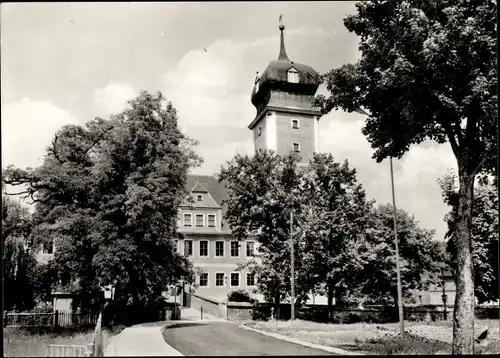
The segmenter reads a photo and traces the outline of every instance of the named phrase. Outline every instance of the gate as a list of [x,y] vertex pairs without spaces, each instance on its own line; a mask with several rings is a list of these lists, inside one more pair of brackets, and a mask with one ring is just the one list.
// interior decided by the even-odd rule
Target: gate
[[91,357],[93,349],[93,343],[88,345],[48,345],[48,350],[47,357]]

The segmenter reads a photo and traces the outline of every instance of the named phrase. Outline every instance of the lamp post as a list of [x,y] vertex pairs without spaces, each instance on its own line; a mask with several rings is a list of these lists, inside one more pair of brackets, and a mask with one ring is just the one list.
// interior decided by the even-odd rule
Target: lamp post
[[395,242],[396,254],[396,261],[397,279],[398,301],[398,305],[400,325],[400,329],[401,337],[404,338],[404,313],[402,292],[400,271],[399,256],[399,248],[397,230],[397,212],[395,200],[394,178],[393,171],[393,166],[392,157],[390,157],[390,163],[391,185],[392,193],[393,209],[394,231]]
[[[393,172],[393,168],[392,155],[390,158],[391,191],[392,191],[393,210],[394,232],[395,241],[396,257],[397,282],[398,298],[398,306],[400,325],[400,329],[401,337],[404,338],[404,315],[403,302],[401,280],[399,258],[399,247],[397,231],[397,213],[395,200],[394,177]],[[355,110],[356,114],[357,113],[367,116],[371,115],[360,107]]]
[[290,213],[290,235],[291,257],[291,309],[291,320],[295,319],[295,276],[294,263],[294,252],[293,231],[293,210],[291,210]]

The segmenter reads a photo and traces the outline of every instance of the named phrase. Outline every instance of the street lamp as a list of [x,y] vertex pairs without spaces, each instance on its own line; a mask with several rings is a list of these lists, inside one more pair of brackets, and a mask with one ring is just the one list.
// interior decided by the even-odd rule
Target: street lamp
[[291,257],[291,303],[290,301],[291,307],[291,320],[295,320],[295,280],[294,259],[294,251],[293,230],[293,208],[290,212],[290,235]]
[[[393,168],[392,155],[390,158],[390,165],[391,185],[393,208],[394,236],[395,240],[396,256],[397,284],[398,296],[398,309],[399,313],[400,329],[401,337],[404,337],[404,315],[403,302],[401,280],[400,270],[399,255],[399,247],[397,231],[397,212],[395,200],[394,177],[393,172]],[[354,112],[367,116],[370,114],[361,108],[357,108]]]

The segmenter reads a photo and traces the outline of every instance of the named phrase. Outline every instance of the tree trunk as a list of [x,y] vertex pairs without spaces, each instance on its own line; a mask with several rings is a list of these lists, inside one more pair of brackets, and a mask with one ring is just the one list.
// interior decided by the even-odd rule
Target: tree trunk
[[276,319],[279,319],[280,317],[280,295],[278,292],[276,295],[275,293],[274,306],[274,314]]
[[473,264],[471,238],[470,232],[471,228],[471,214],[473,194],[474,175],[467,173],[463,166],[459,166],[459,191],[458,220],[456,232],[456,265],[457,269],[456,280],[456,293],[454,314],[453,337],[453,345],[452,354],[474,354],[474,293]]
[[336,306],[343,307],[345,304],[344,299],[345,291],[346,290],[342,287],[339,286],[335,288],[335,302]]
[[327,296],[328,314],[328,321],[330,322],[333,318],[333,285],[329,284],[328,285],[327,291],[328,289]]

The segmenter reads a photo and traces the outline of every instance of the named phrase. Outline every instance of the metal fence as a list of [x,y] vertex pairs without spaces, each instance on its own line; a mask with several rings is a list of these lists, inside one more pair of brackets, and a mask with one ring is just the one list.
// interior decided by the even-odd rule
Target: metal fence
[[76,328],[93,327],[97,324],[98,315],[93,313],[77,313],[56,311],[52,313],[8,313],[4,315],[4,327],[69,327]]
[[47,357],[91,357],[93,352],[93,344],[89,344],[88,346],[82,345],[48,345]]
[[[103,351],[102,319],[102,314],[100,314],[97,319],[95,325],[94,333],[92,337],[92,342],[86,345],[48,345],[47,350],[47,357],[100,357],[104,356]],[[90,321],[84,321],[85,323]]]

